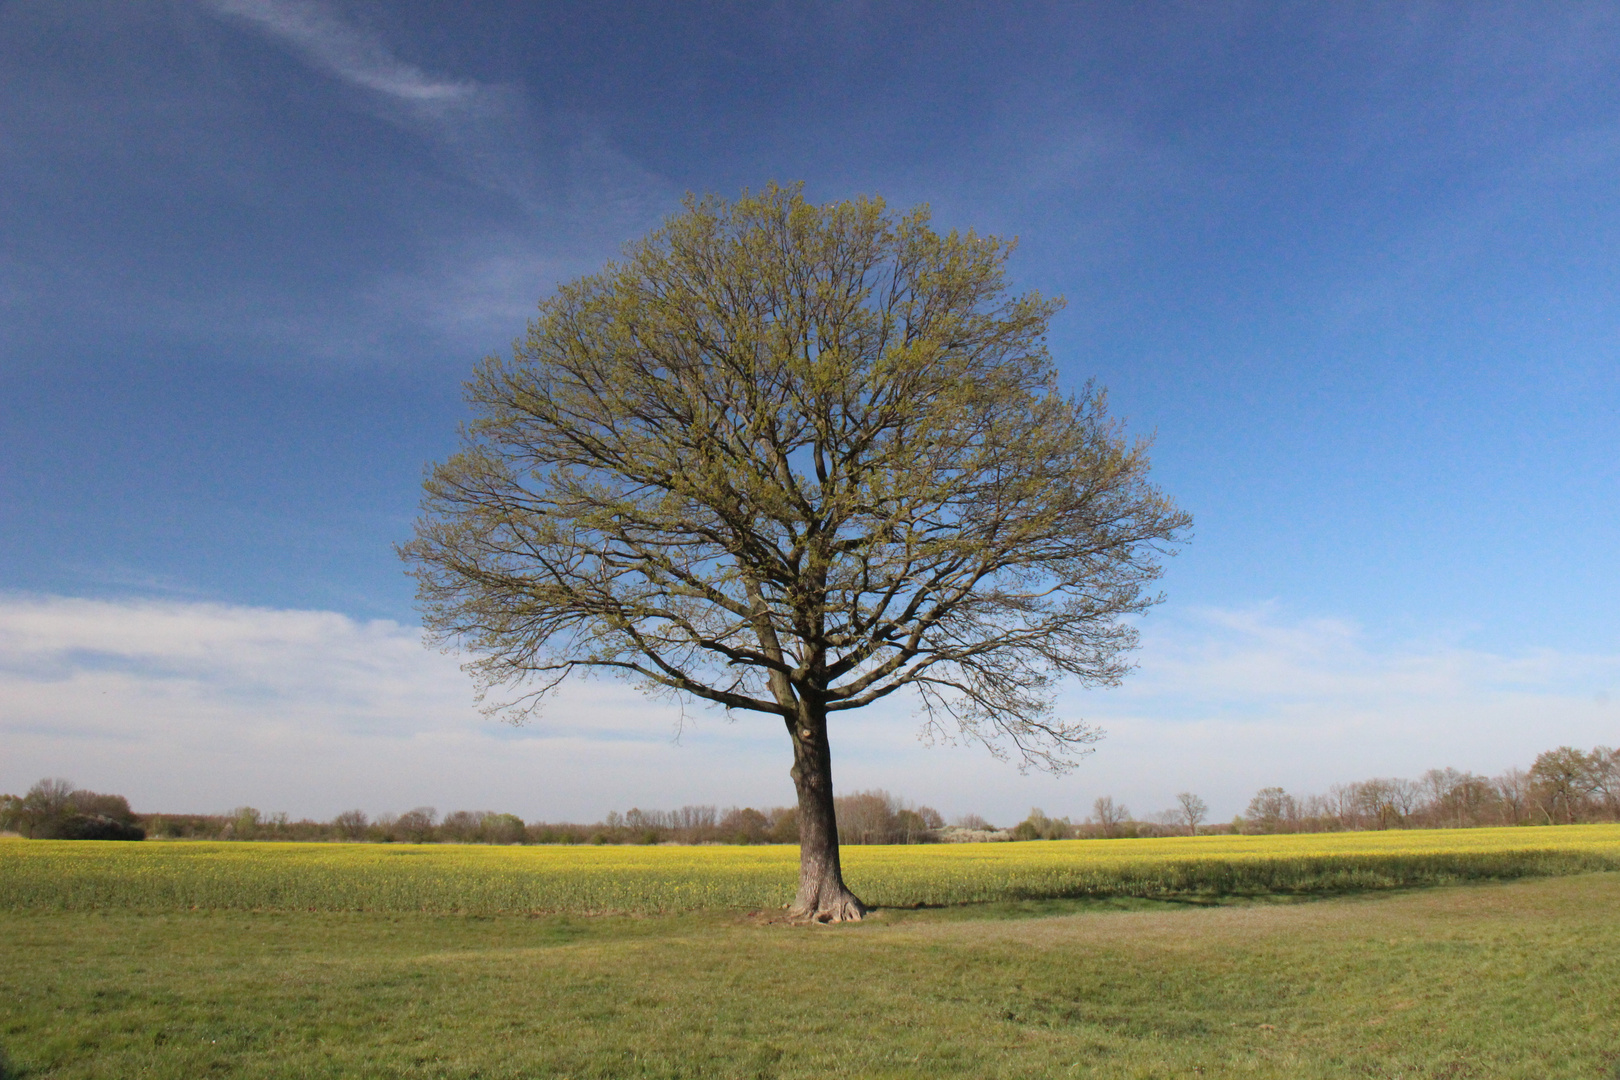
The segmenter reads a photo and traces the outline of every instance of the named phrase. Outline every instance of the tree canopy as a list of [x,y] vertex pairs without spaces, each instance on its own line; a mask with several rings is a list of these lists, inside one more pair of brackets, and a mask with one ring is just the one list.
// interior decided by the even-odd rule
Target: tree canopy
[[430,472],[416,536],[402,551],[414,567],[429,633],[468,650],[482,689],[512,688],[504,706],[523,712],[578,669],[616,671],[649,687],[783,720],[794,744],[804,864],[797,909],[808,917],[858,917],[861,907],[839,877],[826,719],[910,689],[934,735],[973,739],[1036,767],[1063,769],[1097,736],[1094,727],[1051,710],[1056,679],[1106,686],[1122,678],[1136,631],[1121,618],[1149,608],[1160,555],[1183,537],[1191,520],[1149,482],[1146,444],[1128,441],[1096,388],[1065,396],[1044,339],[1061,301],[1009,291],[1005,268],[1014,244],[994,237],[933,231],[926,207],[896,215],[878,198],[812,206],[797,187],[772,186],[734,201],[699,198],[601,272],[563,285],[547,298],[511,357],[485,359],[467,386],[472,415],[462,451]]

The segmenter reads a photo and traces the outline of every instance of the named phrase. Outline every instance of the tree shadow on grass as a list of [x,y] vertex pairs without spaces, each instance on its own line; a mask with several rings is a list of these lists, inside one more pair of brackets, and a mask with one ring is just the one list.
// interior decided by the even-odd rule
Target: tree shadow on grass
[[934,920],[1006,920],[1108,912],[1149,912],[1229,907],[1286,906],[1341,900],[1379,900],[1449,888],[1511,883],[1525,878],[1491,878],[1429,883],[1418,883],[1377,887],[1352,887],[1244,893],[1187,893],[1146,897],[1124,896],[1063,896],[951,904],[873,905],[869,910],[883,915],[886,921],[904,921],[915,918]]
[[1232,897],[1085,897],[1055,897],[939,904],[891,905],[873,905],[870,910],[887,921],[906,921],[912,919],[943,920],[995,920],[1034,918],[1104,912],[1183,910],[1187,908],[1225,906],[1242,901]]
[[14,1065],[4,1046],[0,1044],[0,1080],[22,1080],[26,1074],[23,1070]]

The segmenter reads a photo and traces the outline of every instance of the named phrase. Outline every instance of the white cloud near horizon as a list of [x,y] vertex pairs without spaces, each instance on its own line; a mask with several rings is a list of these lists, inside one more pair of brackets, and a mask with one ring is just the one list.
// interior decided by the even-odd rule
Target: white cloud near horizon
[[[83,786],[126,793],[139,808],[215,813],[240,804],[322,818],[355,805],[376,813],[419,805],[510,810],[530,819],[597,819],[609,810],[697,803],[775,805],[791,802],[786,740],[768,718],[725,719],[652,700],[615,681],[571,685],[533,725],[515,729],[480,715],[457,659],[422,647],[418,628],[324,611],[293,611],[171,601],[0,595],[0,791],[19,791],[45,775],[62,775]],[[1447,765],[1489,772],[1527,763],[1543,748],[1620,742],[1620,657],[1537,652],[1502,657],[1442,643],[1379,647],[1346,622],[1288,619],[1270,607],[1185,613],[1148,621],[1139,670],[1118,690],[1072,693],[1062,701],[1109,731],[1095,752],[1067,777],[1023,776],[974,747],[924,748],[903,705],[838,718],[834,733],[837,779],[844,790],[879,786],[946,811],[1014,821],[1031,805],[1079,818],[1100,794],[1112,794],[1143,815],[1169,806],[1177,790],[1197,790],[1222,817],[1238,811],[1256,788],[1276,782],[1302,793],[1373,775],[1408,775]]]

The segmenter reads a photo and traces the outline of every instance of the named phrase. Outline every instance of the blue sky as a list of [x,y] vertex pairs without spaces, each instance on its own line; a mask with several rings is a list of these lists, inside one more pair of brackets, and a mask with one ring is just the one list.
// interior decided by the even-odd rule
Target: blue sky
[[168,809],[222,809],[241,802],[306,814],[496,803],[530,817],[593,816],[630,805],[790,801],[776,734],[695,714],[677,743],[672,710],[598,683],[516,732],[480,717],[454,662],[416,648],[411,588],[390,548],[409,534],[422,468],[454,447],[462,380],[480,355],[505,350],[548,288],[597,267],[695,193],[803,179],[817,201],[877,193],[899,206],[930,202],[939,224],[1019,236],[1018,284],[1068,298],[1051,346],[1071,387],[1096,377],[1136,433],[1156,433],[1156,477],[1197,519],[1195,543],[1171,565],[1131,684],[1064,700],[1111,735],[1069,778],[1024,778],[978,752],[918,749],[903,707],[845,736],[841,778],[1007,819],[1035,804],[1074,815],[1106,792],[1147,813],[1192,786],[1228,815],[1264,782],[1302,789],[1449,764],[1493,773],[1560,743],[1620,743],[1620,273],[1620,15],[1612,5],[924,4],[446,5],[225,0],[95,6],[9,2],[0,16],[0,790],[55,773]]

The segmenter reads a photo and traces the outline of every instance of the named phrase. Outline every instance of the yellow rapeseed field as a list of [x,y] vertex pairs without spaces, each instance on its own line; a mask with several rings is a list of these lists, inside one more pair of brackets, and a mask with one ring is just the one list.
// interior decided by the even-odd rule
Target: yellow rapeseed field
[[[641,913],[780,907],[792,896],[798,853],[794,846],[547,846],[411,845],[156,841],[133,843],[0,840],[0,908],[185,910],[198,909],[496,913],[507,912]],[[844,848],[845,877],[865,900],[881,907],[1093,896],[1219,895],[1323,892],[1620,868],[1620,825],[1154,839],[854,847]]]

